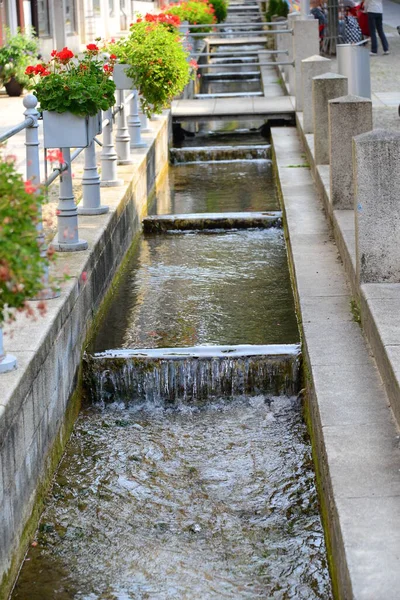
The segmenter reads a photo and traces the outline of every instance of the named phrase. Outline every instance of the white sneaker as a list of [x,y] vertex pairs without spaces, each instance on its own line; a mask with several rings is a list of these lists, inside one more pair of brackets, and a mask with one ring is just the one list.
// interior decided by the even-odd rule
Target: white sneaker
[[383,53],[384,55],[388,55],[391,53],[388,51],[384,51]]
[[370,52],[370,56],[377,56],[377,52]]

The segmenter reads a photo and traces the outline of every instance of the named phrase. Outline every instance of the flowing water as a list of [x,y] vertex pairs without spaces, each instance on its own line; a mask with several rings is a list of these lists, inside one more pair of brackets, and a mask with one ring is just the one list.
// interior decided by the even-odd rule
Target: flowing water
[[[12,596],[13,600],[250,600],[330,600],[331,591],[311,457],[311,450],[298,396],[300,367],[299,339],[282,228],[191,232],[178,231],[144,235],[127,263],[102,324],[88,350],[105,353],[88,359],[86,373],[92,404],[81,412],[49,493],[35,542],[30,548]],[[264,123],[236,123],[200,124],[171,154],[178,166],[171,167],[166,185],[158,190],[149,214],[279,211]],[[210,80],[202,92],[243,90],[243,83]],[[247,83],[254,92],[260,88],[258,80]]]
[[38,545],[30,549],[13,596],[15,600],[126,600],[130,599],[191,600],[253,600],[257,598],[307,600],[331,598],[309,446],[298,399],[258,397],[214,402],[202,408],[183,405],[173,409],[144,405],[128,410],[88,410],[81,414],[56,477],[37,536]]

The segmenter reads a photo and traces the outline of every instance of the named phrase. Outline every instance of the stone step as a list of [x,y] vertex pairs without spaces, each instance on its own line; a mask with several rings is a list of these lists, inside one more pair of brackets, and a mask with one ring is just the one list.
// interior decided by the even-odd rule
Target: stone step
[[188,214],[162,215],[157,215],[146,217],[142,220],[144,233],[164,233],[168,231],[194,231],[244,229],[282,227],[282,216],[280,211],[261,213],[254,212],[244,213],[210,213]]

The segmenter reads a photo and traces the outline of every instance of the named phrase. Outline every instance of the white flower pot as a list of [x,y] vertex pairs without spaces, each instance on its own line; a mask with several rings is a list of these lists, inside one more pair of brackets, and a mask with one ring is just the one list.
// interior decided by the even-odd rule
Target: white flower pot
[[83,148],[89,145],[97,131],[98,126],[97,115],[93,117],[79,117],[68,112],[63,113],[59,113],[52,111],[43,111],[43,122],[44,148]]
[[117,89],[120,90],[128,90],[133,89],[134,86],[132,78],[128,77],[126,73],[126,69],[130,66],[126,64],[115,64],[113,72],[113,79]]

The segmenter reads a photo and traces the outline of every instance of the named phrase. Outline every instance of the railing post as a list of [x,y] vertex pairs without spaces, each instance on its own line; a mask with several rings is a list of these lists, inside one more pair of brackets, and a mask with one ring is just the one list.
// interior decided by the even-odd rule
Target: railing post
[[141,138],[141,125],[138,113],[138,90],[133,90],[134,93],[130,102],[130,114],[128,118],[128,125],[130,137],[130,148],[139,148],[147,146],[146,142],[143,142]]
[[[38,101],[34,95],[28,94],[23,100],[23,104],[26,109],[24,115],[33,119],[33,123],[25,131],[26,161],[26,178],[36,186],[40,186],[40,169],[38,123],[39,112],[36,109]],[[41,300],[54,298],[59,296],[59,292],[53,291],[50,286],[49,281],[49,271],[48,266],[45,266],[42,280],[43,284],[43,288],[37,298],[31,300]],[[45,242],[42,213],[41,205],[38,210],[39,211],[37,228],[38,234],[37,238],[42,258],[47,257],[47,246]]]
[[125,94],[124,90],[117,90],[117,96],[120,109],[116,116],[116,123],[117,127],[116,134],[116,150],[118,159],[117,162],[118,165],[123,165],[134,164],[130,156],[130,138],[127,125],[125,98]]
[[51,243],[55,250],[68,252],[84,250],[88,249],[88,243],[84,240],[79,240],[78,229],[78,214],[73,192],[71,166],[71,155],[70,148],[61,148],[64,161],[68,168],[60,174],[60,181],[59,202],[57,211],[58,227],[57,241]]
[[295,95],[296,107],[296,111],[303,111],[303,97],[301,61],[306,58],[319,54],[319,39],[318,20],[312,18],[311,20],[294,19],[293,24],[293,59],[295,63],[292,72],[294,76],[294,85],[290,95]]
[[100,181],[100,177],[97,168],[95,143],[93,139],[84,152],[84,170],[82,178],[82,205],[78,207],[78,215],[95,215],[104,214],[109,211],[109,206],[101,206]]
[[153,132],[153,129],[149,126],[147,115],[141,111],[139,111],[139,118],[141,125],[141,133],[149,133]]
[[112,108],[107,109],[109,110],[103,112],[103,117],[109,121],[103,129],[103,146],[101,156],[101,164],[102,168],[101,181],[101,187],[114,187],[123,185],[123,180],[117,178],[117,155],[113,144],[112,125]]

